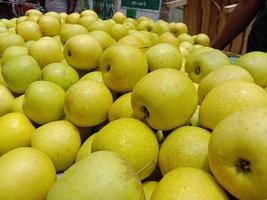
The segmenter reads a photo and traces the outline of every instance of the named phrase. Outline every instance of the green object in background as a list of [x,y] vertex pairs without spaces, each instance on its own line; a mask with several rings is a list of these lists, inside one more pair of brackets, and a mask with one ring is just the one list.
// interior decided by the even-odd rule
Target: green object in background
[[121,5],[121,6],[126,8],[141,9],[148,10],[159,11],[161,6],[161,0],[122,0]]
[[127,14],[126,12],[127,17],[132,18],[134,18],[135,20],[136,16],[136,10],[134,9],[127,9]]

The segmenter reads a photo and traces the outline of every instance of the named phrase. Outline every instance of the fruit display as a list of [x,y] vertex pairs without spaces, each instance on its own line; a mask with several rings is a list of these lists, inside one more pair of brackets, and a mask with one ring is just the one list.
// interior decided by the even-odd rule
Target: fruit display
[[168,23],[162,20],[155,21],[145,16],[136,19],[128,18],[121,12],[116,12],[111,19],[101,20],[93,10],[85,10],[80,13],[71,14],[51,12],[44,13],[31,9],[26,12],[24,16],[11,19],[0,19],[0,200],[178,200],[225,200],[229,199],[254,200],[267,199],[267,67],[267,54],[263,52],[252,52],[242,55],[233,61],[222,51],[210,47],[210,38],[205,34],[190,35],[187,25],[181,22]]

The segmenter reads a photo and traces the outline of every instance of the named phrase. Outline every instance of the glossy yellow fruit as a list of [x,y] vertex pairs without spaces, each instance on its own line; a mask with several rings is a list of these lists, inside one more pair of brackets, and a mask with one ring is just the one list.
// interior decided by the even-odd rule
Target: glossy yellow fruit
[[179,45],[179,42],[177,38],[171,33],[170,32],[166,32],[162,34],[161,34],[159,38],[159,43],[166,43],[174,45],[176,47],[180,46]]
[[146,121],[151,127],[157,130],[171,130],[183,125],[187,123],[195,111],[197,106],[197,93],[195,87],[193,83],[184,72],[181,72],[175,69],[165,68],[163,69],[159,69],[149,73],[145,76],[137,83],[132,92],[131,102],[134,114],[136,118]]
[[122,118],[111,122],[104,127],[98,132],[93,141],[92,146],[92,152],[105,150],[110,151],[117,153],[127,160],[134,169],[140,178],[142,180],[149,176],[155,169],[158,157],[158,143],[155,135],[151,129],[147,125],[140,121],[136,119],[130,118]]
[[104,50],[115,43],[116,43],[114,39],[107,33],[103,31],[93,31],[88,34],[92,36],[100,43],[100,44],[103,50]]
[[56,180],[56,172],[52,162],[45,154],[33,148],[27,147],[22,147],[13,150],[3,155],[0,159],[0,199],[9,200],[44,200],[50,188]]
[[175,200],[179,199],[194,200],[206,200],[210,199],[223,200],[229,200],[226,194],[212,176],[208,173],[199,169],[187,167],[181,167],[173,170],[168,173],[161,179],[152,195],[151,200]]
[[11,46],[19,45],[23,45],[25,43],[24,38],[17,34],[5,34],[1,36],[0,37],[0,55],[1,57],[5,49]]
[[23,37],[25,41],[33,40],[37,40],[41,38],[42,37],[42,33],[40,27],[38,23],[33,21],[24,21],[20,23],[16,26],[16,32],[17,34],[22,36]]
[[146,52],[146,56],[148,63],[148,64],[150,71],[153,71],[162,68],[171,68],[175,69],[180,70],[182,65],[182,57],[177,47],[173,46],[174,45],[163,43],[165,44],[158,44],[152,47]]
[[82,127],[90,127],[98,125],[105,121],[107,118],[109,109],[113,102],[113,99],[111,93],[107,87],[102,83],[98,81],[92,80],[86,80],[84,81],[79,81],[69,88],[66,93],[64,107],[64,111],[67,118],[76,125]]
[[149,181],[141,183],[143,184],[144,193],[145,193],[146,200],[150,200],[153,193],[155,189],[158,184],[156,181]]
[[76,162],[77,162],[82,159],[88,156],[92,153],[92,143],[97,133],[95,133],[90,136],[88,138],[82,145],[77,154],[76,158]]
[[25,115],[21,113],[16,112],[12,113],[9,113],[1,117],[0,118],[0,155],[2,155],[7,152],[18,147],[25,147],[30,146],[30,142],[33,132],[35,129],[26,115]]
[[59,120],[61,121],[56,121],[48,123],[40,127],[35,130],[32,136],[31,142],[31,146],[45,153],[52,161],[55,167],[57,172],[63,171],[70,167],[75,161],[75,159],[81,144],[81,141],[78,129],[70,122],[65,120]]
[[48,193],[47,200],[71,200],[78,199],[82,200],[89,199],[127,200],[145,200],[143,189],[140,181],[134,171],[127,162],[118,155],[112,152],[104,151],[93,153],[92,154],[76,163],[64,173],[63,177],[58,180],[52,187]]
[[14,99],[14,98],[11,92],[6,86],[2,85],[0,85],[0,117],[10,112],[11,110]]
[[23,103],[24,95],[22,95],[20,96],[15,98],[12,105],[11,111],[14,112],[18,112],[23,113],[23,106],[22,108]]
[[41,16],[38,21],[38,23],[42,32],[44,36],[54,36],[59,34],[60,32],[61,27],[61,23],[59,19],[55,17],[49,16]]
[[220,83],[224,81],[235,79],[245,80],[246,81],[250,82],[254,82],[252,77],[249,72],[244,69],[243,68],[236,65],[227,65],[218,68],[211,72],[202,79],[199,84],[198,91],[199,102],[201,105],[201,103],[205,97],[209,92],[213,88]]
[[253,199],[267,199],[267,187],[265,183],[267,180],[267,168],[265,168],[267,161],[267,157],[265,149],[267,148],[267,137],[266,133],[267,125],[267,107],[258,107],[256,108],[250,108],[231,114],[220,122],[213,131],[211,137],[209,147],[209,154],[208,158],[212,172],[218,181],[224,188],[238,199],[250,200]]
[[120,118],[129,117],[133,117],[133,111],[131,105],[131,93],[127,93],[121,96],[112,104],[110,108],[108,117],[109,121],[113,121]]
[[232,113],[246,108],[258,106],[267,106],[267,94],[265,90],[259,86],[253,83],[242,80],[230,80],[223,82],[212,89],[208,94],[201,104],[199,113],[201,126],[211,129],[214,129],[219,122],[220,121]]
[[176,168],[181,167],[192,167],[201,169],[209,172],[209,166],[207,158],[208,156],[208,147],[210,136],[210,132],[202,128],[190,126],[185,126],[175,130],[169,134],[162,144],[160,149],[159,156],[159,164],[161,171],[163,175]]

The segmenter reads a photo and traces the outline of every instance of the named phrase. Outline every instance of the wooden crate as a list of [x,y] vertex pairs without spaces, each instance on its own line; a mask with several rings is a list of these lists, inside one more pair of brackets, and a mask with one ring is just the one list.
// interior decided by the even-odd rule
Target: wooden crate
[[[233,7],[228,5],[238,4],[240,0],[188,0],[188,2],[185,6],[184,11],[184,21],[189,27],[190,34],[194,35],[202,32],[208,34],[212,41],[224,25],[228,18],[230,13],[233,11]],[[226,50],[235,54],[240,54],[245,53],[248,34],[251,28],[251,24],[246,30],[239,35],[236,39],[231,42],[231,44],[226,47]]]

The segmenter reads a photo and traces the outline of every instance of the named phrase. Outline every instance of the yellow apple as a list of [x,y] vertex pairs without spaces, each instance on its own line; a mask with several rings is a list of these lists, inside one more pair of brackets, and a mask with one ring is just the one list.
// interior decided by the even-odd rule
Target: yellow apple
[[42,33],[40,27],[38,23],[31,21],[22,21],[24,22],[20,22],[16,27],[16,32],[17,34],[22,36],[23,37],[25,41],[33,40],[37,40],[41,38],[42,37]]
[[38,21],[40,28],[44,36],[54,36],[59,34],[60,33],[61,25],[60,21],[56,18],[51,16],[41,16]]
[[73,36],[80,34],[83,34],[88,33],[87,27],[86,29],[84,26],[77,24],[64,24],[66,25],[62,26],[60,33],[60,39],[63,44],[70,38]]
[[101,46],[99,42],[93,37],[88,34],[82,34],[74,36],[67,41],[64,46],[64,55],[67,62],[72,66],[77,69],[88,70],[96,68],[97,66],[103,51]]

